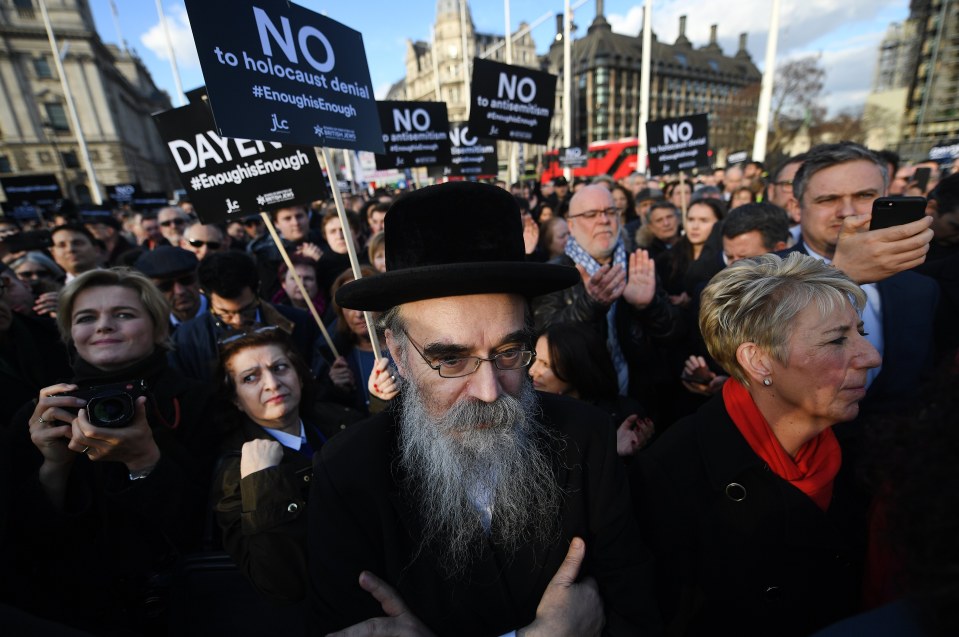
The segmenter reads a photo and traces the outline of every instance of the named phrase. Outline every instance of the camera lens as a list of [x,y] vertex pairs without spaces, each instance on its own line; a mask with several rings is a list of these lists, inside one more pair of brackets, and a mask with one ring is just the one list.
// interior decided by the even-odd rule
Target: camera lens
[[132,418],[134,414],[134,407],[131,397],[126,394],[117,393],[112,395],[99,396],[90,400],[87,406],[92,422],[95,426],[110,427],[121,427],[127,424]]

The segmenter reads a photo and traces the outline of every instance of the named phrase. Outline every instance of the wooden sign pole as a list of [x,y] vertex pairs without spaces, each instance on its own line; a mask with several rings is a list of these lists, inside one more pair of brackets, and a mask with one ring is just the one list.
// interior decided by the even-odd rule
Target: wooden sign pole
[[268,213],[260,212],[261,216],[283,259],[294,279],[296,286],[300,291],[313,317],[320,329],[324,338],[334,357],[339,357],[339,354],[328,332],[325,327],[321,318],[313,303],[311,298],[293,265],[289,255],[278,234]]
[[[350,261],[355,280],[360,280],[362,276],[355,248],[354,240],[349,220],[346,214],[342,198],[336,183],[336,174],[329,150],[325,147],[321,147],[320,157],[326,169],[345,240]],[[378,336],[370,312],[364,311],[364,316],[374,353],[377,363],[382,357]]]

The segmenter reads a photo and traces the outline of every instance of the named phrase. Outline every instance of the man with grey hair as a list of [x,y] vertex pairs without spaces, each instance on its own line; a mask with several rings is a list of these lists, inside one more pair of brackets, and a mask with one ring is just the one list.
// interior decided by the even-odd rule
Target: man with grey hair
[[184,231],[191,218],[180,208],[175,206],[171,206],[160,209],[157,213],[157,219],[162,235],[173,247],[179,247]]
[[844,142],[814,147],[807,154],[793,181],[793,191],[801,210],[801,240],[790,249],[825,260],[842,270],[863,287],[868,299],[863,318],[868,339],[883,357],[882,367],[869,371],[869,391],[864,408],[909,399],[918,389],[921,375],[932,358],[932,323],[938,296],[938,287],[932,279],[907,271],[923,262],[933,235],[930,217],[890,228],[869,231],[873,202],[885,194],[888,183],[887,164],[859,143]]
[[386,272],[343,285],[335,297],[341,307],[384,312],[381,322],[401,389],[396,407],[346,431],[330,441],[315,460],[309,536],[311,601],[320,634],[355,624],[348,634],[401,634],[502,635],[518,630],[541,635],[597,635],[605,623],[606,634],[632,635],[660,630],[647,583],[649,570],[636,534],[609,418],[581,402],[534,392],[526,370],[534,358],[528,297],[567,287],[580,279],[575,268],[525,261],[521,222],[515,199],[507,192],[486,184],[456,182],[421,189],[399,199],[388,212]]

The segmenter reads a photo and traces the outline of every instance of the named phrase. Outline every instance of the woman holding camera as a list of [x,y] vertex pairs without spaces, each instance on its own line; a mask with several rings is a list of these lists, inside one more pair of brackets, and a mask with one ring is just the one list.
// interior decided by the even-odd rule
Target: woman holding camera
[[120,268],[85,272],[65,287],[60,297],[56,320],[62,337],[73,355],[73,379],[42,389],[34,404],[26,406],[13,421],[13,433],[24,447],[16,457],[16,476],[20,481],[22,540],[28,548],[30,580],[26,598],[42,604],[30,610],[64,622],[96,630],[118,627],[146,630],[161,618],[159,580],[169,571],[179,552],[199,545],[215,437],[206,415],[209,391],[173,372],[167,365],[169,304],[150,280],[138,272]]

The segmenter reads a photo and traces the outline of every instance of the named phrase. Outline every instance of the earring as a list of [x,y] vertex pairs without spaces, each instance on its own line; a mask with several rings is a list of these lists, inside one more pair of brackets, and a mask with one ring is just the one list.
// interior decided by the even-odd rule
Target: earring
[[763,379],[763,385],[768,387],[772,385],[772,379],[768,377],[767,377]]

